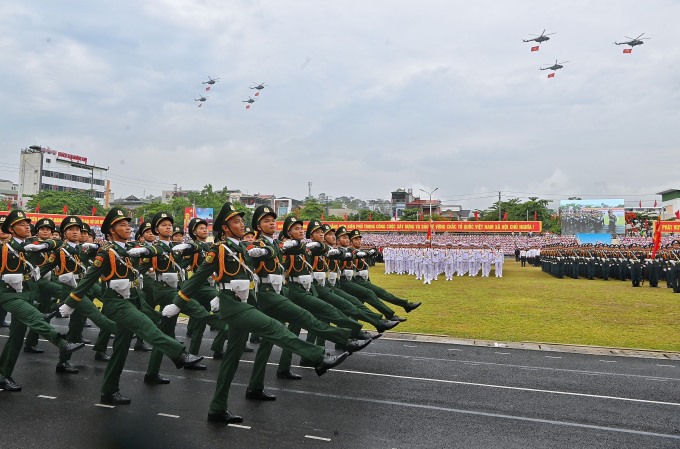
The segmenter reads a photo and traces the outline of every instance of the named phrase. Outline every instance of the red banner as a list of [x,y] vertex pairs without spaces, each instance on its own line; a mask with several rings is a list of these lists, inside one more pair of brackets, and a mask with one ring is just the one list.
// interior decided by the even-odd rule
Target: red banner
[[680,233],[680,221],[662,221],[659,226],[661,234],[662,233]]
[[[67,215],[61,214],[53,214],[31,213],[26,213],[27,217],[31,219],[32,223],[44,218],[48,218],[53,220],[58,227],[61,222]],[[105,217],[101,216],[85,216],[79,215],[83,222],[91,226],[101,227],[102,224]]]
[[[495,233],[528,232],[539,233],[542,231],[542,222],[538,221],[434,221],[432,224],[432,232],[489,233]],[[336,229],[340,226],[345,226],[348,230],[357,229],[364,232],[420,232],[427,233],[429,228],[429,221],[341,221],[337,222],[325,222]],[[283,222],[279,221],[277,224],[277,230],[281,230]]]

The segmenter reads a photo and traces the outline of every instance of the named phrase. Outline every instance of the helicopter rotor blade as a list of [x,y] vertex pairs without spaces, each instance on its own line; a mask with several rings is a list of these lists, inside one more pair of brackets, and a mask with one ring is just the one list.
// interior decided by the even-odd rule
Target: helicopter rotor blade
[[632,40],[635,39],[628,36],[623,36],[628,39]]
[[546,30],[545,28],[541,34],[542,35],[544,35]]
[[636,39],[638,39],[646,33],[643,33],[639,35]]
[[547,36],[556,34],[558,33],[555,32],[546,34],[544,35]]

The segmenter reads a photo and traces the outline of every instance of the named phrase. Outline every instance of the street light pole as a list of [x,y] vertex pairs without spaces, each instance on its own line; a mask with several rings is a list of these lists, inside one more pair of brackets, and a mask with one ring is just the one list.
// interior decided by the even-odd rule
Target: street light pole
[[429,195],[429,206],[430,214],[429,212],[430,217],[430,221],[432,221],[432,194],[439,189],[438,188],[438,187],[433,190],[429,192],[423,189],[418,189]]

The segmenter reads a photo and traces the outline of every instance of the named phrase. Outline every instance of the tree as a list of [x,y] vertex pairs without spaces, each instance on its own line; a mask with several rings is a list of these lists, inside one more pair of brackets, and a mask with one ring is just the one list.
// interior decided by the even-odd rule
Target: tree
[[388,221],[392,218],[390,216],[381,212],[368,209],[362,209],[355,214],[351,214],[348,216],[348,220],[353,221]]
[[47,214],[63,214],[64,205],[68,205],[68,214],[79,215],[91,215],[93,207],[97,207],[97,215],[106,214],[106,210],[90,194],[81,192],[43,191],[32,197],[27,203],[27,210],[35,210],[38,204],[40,204],[40,212]]
[[419,219],[419,209],[413,208],[409,209],[409,208],[403,210],[403,214],[401,218],[402,221],[418,221]]

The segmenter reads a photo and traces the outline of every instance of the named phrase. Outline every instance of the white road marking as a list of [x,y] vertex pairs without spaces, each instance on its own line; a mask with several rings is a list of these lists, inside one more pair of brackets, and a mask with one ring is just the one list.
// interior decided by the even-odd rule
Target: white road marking
[[44,395],[39,395],[36,397],[40,398],[49,399],[57,399],[57,397]]
[[310,435],[305,435],[305,438],[313,439],[315,440],[328,441],[328,442],[332,440],[330,438],[326,438]]
[[616,363],[616,361],[612,360],[599,360],[600,362],[607,363]]
[[502,352],[495,352],[495,354],[502,355],[509,355],[512,353]]
[[407,345],[405,344],[402,346],[411,348],[415,348],[418,346],[416,345]]
[[449,348],[451,349],[448,349],[448,351],[457,351],[462,352],[462,349],[453,348]]
[[559,356],[545,356],[547,358],[556,359],[560,359],[563,357]]
[[180,416],[179,415],[167,414],[163,413],[159,413],[156,415],[160,416],[172,418],[180,418]]
[[99,403],[98,403],[94,405],[100,407],[104,408],[108,408],[112,409],[116,407],[112,405],[103,404]]
[[242,425],[230,423],[231,424],[228,424],[229,427],[233,427],[238,428],[249,430],[251,429],[251,426]]
[[662,364],[657,364],[657,366],[662,367],[675,367],[674,365]]

